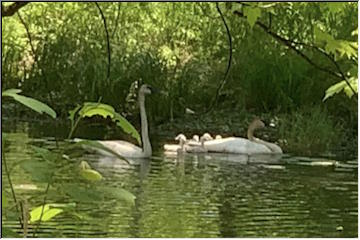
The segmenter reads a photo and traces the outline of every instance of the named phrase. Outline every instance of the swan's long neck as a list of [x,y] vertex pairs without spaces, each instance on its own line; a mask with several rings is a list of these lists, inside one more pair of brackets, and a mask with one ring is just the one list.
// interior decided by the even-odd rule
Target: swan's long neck
[[247,132],[247,136],[249,140],[254,142],[257,143],[261,144],[265,146],[269,149],[274,153],[282,153],[282,149],[278,146],[276,144],[265,141],[258,138],[254,137],[254,130],[257,128],[251,125],[250,125]]
[[152,149],[149,138],[148,129],[148,125],[145,107],[145,97],[142,93],[141,95],[140,93],[139,98],[140,115],[141,121],[141,133],[143,148],[143,152],[145,156],[151,156],[152,154]]
[[254,132],[255,128],[251,125],[250,125],[247,132],[247,137],[250,141],[254,141],[255,137],[254,139]]

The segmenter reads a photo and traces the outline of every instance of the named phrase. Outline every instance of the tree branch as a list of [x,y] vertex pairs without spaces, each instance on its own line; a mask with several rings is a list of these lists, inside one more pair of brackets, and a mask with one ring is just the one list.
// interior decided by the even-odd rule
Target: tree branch
[[[327,53],[323,50],[315,46],[310,45],[302,43],[298,43],[283,37],[270,30],[266,25],[259,21],[256,21],[256,25],[260,27],[267,33],[273,37],[273,38],[282,43],[294,51],[306,61],[311,65],[318,69],[331,75],[337,78],[344,80],[352,91],[353,91],[356,101],[357,101],[357,94],[356,92],[351,85],[345,75],[341,70],[340,67],[336,61]],[[338,71],[338,72],[331,71],[331,70],[321,66],[312,61],[309,57],[295,47],[296,44],[300,45],[309,46],[315,49],[323,54],[334,64]],[[236,11],[233,12],[233,13],[243,18],[245,18],[245,17],[242,12]]]
[[110,44],[109,33],[107,27],[106,19],[100,7],[97,2],[94,2],[96,5],[99,11],[102,18],[106,34],[107,42],[107,50],[108,60],[107,77],[108,82],[110,78],[110,71],[111,59]]
[[31,2],[16,2],[8,6],[4,7],[2,2],[1,5],[1,13],[2,17],[8,17],[14,15],[18,10],[26,5]]
[[219,5],[217,1],[216,3],[216,7],[219,14],[220,15],[224,25],[226,29],[227,34],[229,43],[229,56],[227,68],[223,79],[221,83],[219,85],[217,89],[215,97],[211,104],[206,112],[207,113],[211,111],[213,107],[214,106],[216,105],[220,94],[220,92],[224,86],[228,77],[231,65],[232,59],[232,40],[230,31],[225,19],[219,7]]

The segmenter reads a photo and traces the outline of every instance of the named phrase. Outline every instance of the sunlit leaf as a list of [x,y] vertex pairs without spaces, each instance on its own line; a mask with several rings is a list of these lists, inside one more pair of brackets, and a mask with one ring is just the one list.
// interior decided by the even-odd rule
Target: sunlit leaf
[[256,7],[244,7],[244,14],[247,18],[247,20],[251,28],[253,27],[257,20],[261,15],[261,9]]
[[109,116],[111,118],[113,118],[115,110],[114,109],[114,108],[109,105],[105,104],[99,103],[86,102],[79,112],[80,116],[83,117],[91,117],[95,115],[99,115],[105,118],[106,118]]
[[355,36],[358,35],[358,28],[355,29],[355,30],[351,32],[351,36]]
[[[30,212],[30,223],[33,223],[40,220],[40,216],[41,217],[41,221],[48,221],[59,214],[63,212],[63,209],[52,207],[51,208],[51,204],[47,204],[37,207]],[[41,216],[41,212],[43,212],[42,218]]]
[[47,105],[35,99],[17,94],[18,93],[22,91],[18,89],[8,89],[10,90],[5,90],[2,94],[2,96],[6,96],[14,98],[14,100],[18,101],[19,102],[33,110],[41,114],[44,113],[45,113],[52,117],[52,118],[56,118],[56,112],[51,108]]
[[[345,81],[341,81],[341,82],[335,84],[330,87],[326,90],[324,99],[322,100],[324,101],[335,94],[336,94],[344,90],[345,94],[350,98],[352,97],[354,93]],[[352,78],[348,80],[351,86],[357,94],[358,90],[358,79],[356,78]]]
[[81,169],[91,169],[91,166],[85,161],[81,161],[80,166]]
[[103,178],[101,174],[95,170],[89,169],[81,169],[80,171],[80,175],[85,179],[89,181],[99,181]]

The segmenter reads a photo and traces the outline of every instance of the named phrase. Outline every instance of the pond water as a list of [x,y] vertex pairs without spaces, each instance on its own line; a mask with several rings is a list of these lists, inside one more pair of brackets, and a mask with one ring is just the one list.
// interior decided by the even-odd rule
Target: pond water
[[[63,170],[56,174],[47,194],[47,203],[76,203],[75,207],[40,225],[36,236],[43,237],[358,237],[358,180],[357,159],[337,159],[309,158],[286,155],[279,157],[259,156],[250,158],[237,155],[208,154],[164,155],[161,150],[162,140],[153,140],[155,152],[151,159],[133,160],[128,164],[122,160],[97,156],[88,154],[73,159],[62,159]],[[46,184],[36,181],[16,163],[20,161],[31,161],[38,159],[38,155],[34,154],[30,145],[40,146],[56,151],[69,144],[62,141],[56,143],[52,136],[66,136],[66,128],[45,124],[40,125],[9,121],[3,122],[2,131],[6,133],[6,144],[4,150],[8,164],[12,170],[11,175],[15,190],[19,198],[27,199],[30,208],[41,205]],[[89,198],[73,198],[67,194],[76,186],[75,190],[98,188],[125,189],[136,196],[135,205],[110,197],[89,194]],[[81,160],[85,160],[105,177],[102,181],[94,183],[77,182],[75,165]],[[18,223],[13,217],[3,218],[3,226],[22,233]],[[8,181],[3,171],[2,178],[5,191],[10,193]],[[36,226],[30,225],[28,231],[30,237]],[[11,206],[11,194],[9,200]]]

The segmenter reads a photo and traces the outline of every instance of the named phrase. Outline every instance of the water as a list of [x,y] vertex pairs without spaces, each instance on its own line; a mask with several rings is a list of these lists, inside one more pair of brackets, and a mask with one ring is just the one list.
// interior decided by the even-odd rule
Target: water
[[[112,158],[102,158],[92,155],[86,155],[76,159],[64,160],[62,164],[65,170],[59,170],[48,192],[47,203],[76,203],[76,207],[40,225],[37,236],[44,237],[357,237],[358,222],[357,159],[329,159],[297,157],[286,155],[281,158],[262,156],[249,158],[244,156],[213,154],[206,154],[175,156],[164,155],[161,151],[157,150],[151,160],[133,160],[130,165],[121,160]],[[30,144],[57,150],[54,138],[45,136],[66,136],[66,130],[47,125],[13,123],[9,122],[3,124],[3,131],[8,133],[5,151],[8,164],[13,170],[11,175],[17,196],[28,199],[30,207],[41,206],[46,184],[33,181],[29,175],[15,163],[21,160],[28,161],[38,158],[31,149]],[[75,200],[64,193],[77,185],[83,187],[125,189],[136,195],[135,206],[105,195],[101,200],[88,199],[83,201]],[[73,165],[80,160],[85,160],[104,176],[104,181],[90,185],[75,181],[77,173]],[[3,218],[3,225],[21,233],[18,221]],[[5,189],[9,192],[9,186],[4,173],[2,177]],[[31,237],[35,227],[31,225],[28,231]],[[154,144],[158,150],[161,140],[157,140]],[[59,141],[58,145],[60,149],[67,144]]]

